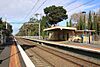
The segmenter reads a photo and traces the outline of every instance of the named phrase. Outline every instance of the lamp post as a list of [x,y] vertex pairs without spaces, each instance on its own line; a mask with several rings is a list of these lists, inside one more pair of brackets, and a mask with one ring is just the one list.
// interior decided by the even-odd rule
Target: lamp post
[[[40,22],[38,23],[39,25],[39,40],[41,35],[40,33],[41,29],[40,31]],[[38,16],[39,14],[41,19],[41,14],[36,13],[35,15],[38,19]]]
[[86,20],[86,12],[85,11],[81,12],[84,14],[84,17],[85,29],[87,28],[86,25],[87,27]]
[[[87,28],[87,24],[86,23],[85,16],[86,12],[85,11],[81,12],[84,14],[84,18],[85,26],[85,31],[87,32],[88,32],[89,38],[88,42],[89,40],[89,45],[90,43],[90,37],[91,33]],[[87,31],[86,31],[86,30],[87,30]]]
[[[81,12],[84,14],[84,18],[85,29],[86,31],[86,21],[85,18],[86,19],[85,15],[86,17],[86,12],[85,11]],[[83,42],[83,33],[82,35],[82,44]],[[85,31],[84,32],[85,34]]]
[[[32,24],[38,24],[39,26],[39,40],[40,38],[40,23],[25,23],[26,25],[29,24],[27,25]],[[27,30],[27,34],[28,36],[28,32]]]

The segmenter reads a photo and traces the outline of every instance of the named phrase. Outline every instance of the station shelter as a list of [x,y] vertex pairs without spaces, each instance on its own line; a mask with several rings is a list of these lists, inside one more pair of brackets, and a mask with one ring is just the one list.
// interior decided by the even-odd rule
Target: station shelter
[[66,27],[54,26],[56,27],[47,28],[42,31],[47,31],[49,33],[48,40],[59,41],[66,41],[72,38],[77,36],[81,38],[82,40],[82,42],[86,42],[93,41],[93,34],[92,33],[96,31],[94,30],[77,30],[76,28],[72,27]]
[[75,34],[75,32],[76,28],[70,27],[66,27],[54,26],[56,27],[53,27],[49,28],[43,30],[46,31],[50,34],[49,35],[48,40],[69,40],[67,39],[71,36],[74,36]]

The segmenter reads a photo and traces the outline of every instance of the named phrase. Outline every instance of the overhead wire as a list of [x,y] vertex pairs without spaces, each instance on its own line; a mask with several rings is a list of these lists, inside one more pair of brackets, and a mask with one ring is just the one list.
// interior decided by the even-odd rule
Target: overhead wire
[[47,0],[46,0],[37,8],[38,9],[33,12],[36,12],[44,5]]
[[[44,5],[47,0],[46,0],[33,12],[35,13]],[[72,4],[78,1],[79,0],[75,0],[73,1],[72,1],[69,3],[68,4],[66,7],[67,7]],[[31,16],[32,16],[32,15],[31,14]]]
[[64,7],[67,7],[74,3],[78,1],[79,0],[75,0],[70,2],[66,5],[65,3],[66,6]]
[[97,5],[92,6],[89,8],[86,9],[91,9],[94,10],[92,9],[100,8],[100,3],[96,4],[98,3],[94,3]]
[[[37,1],[30,11],[25,17],[23,20],[27,19],[27,18],[32,12],[36,5],[38,4],[39,0],[37,0]],[[33,13],[37,12],[45,3],[47,0],[43,1],[42,3]],[[21,24],[19,23],[11,23],[14,24]],[[32,13],[31,17],[33,15]]]
[[[91,0],[87,2],[78,6],[74,8],[69,10],[68,13],[70,11],[71,13],[71,11],[76,9],[82,6],[90,3],[94,1],[95,0]],[[25,19],[30,15],[28,14],[32,13],[32,11],[35,7],[39,1],[40,0],[37,0],[37,1],[33,7],[30,11],[26,16],[24,19]],[[34,12],[34,13],[38,11],[45,3],[47,0],[46,0],[43,2],[42,3]],[[75,1],[71,1],[66,7],[67,7],[72,4],[76,2],[78,0],[73,0]],[[31,14],[31,16],[32,16],[32,15]]]
[[71,11],[76,9],[80,7],[90,3],[94,1],[95,0],[91,0],[87,2],[76,7],[69,10],[68,12],[72,12]]
[[[39,0],[37,0],[37,1],[33,6],[31,10],[29,12],[25,17],[23,20],[27,19],[27,17],[31,14],[33,10],[36,6],[38,4]],[[42,3],[33,13],[35,13],[44,5],[47,0],[46,0],[43,2]],[[71,2],[66,6],[68,6],[77,1],[78,0],[75,0]],[[15,24],[20,24],[21,23],[17,23]],[[31,17],[33,15],[32,13]],[[14,24],[16,23],[12,23]]]
[[39,0],[37,0],[37,1],[33,6],[31,10],[29,12],[25,17],[23,20],[24,20],[31,14],[33,10],[36,6],[38,4]]
[[[44,1],[43,1],[41,5],[34,11],[34,15],[44,4],[48,1],[46,0]],[[31,14],[31,16],[32,16],[32,15]]]
[[[23,20],[18,22],[23,22],[26,18],[27,20],[27,17],[31,14],[33,10],[36,6],[40,0],[37,0],[35,4],[34,4],[32,8],[28,13],[28,14],[22,19]],[[24,23],[19,23],[11,22],[13,23],[9,22],[12,24],[22,24]]]

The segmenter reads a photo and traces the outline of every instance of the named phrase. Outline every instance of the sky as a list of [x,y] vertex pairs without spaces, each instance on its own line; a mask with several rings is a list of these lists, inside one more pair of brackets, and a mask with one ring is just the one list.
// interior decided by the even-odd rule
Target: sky
[[[10,23],[13,27],[13,34],[19,33],[18,32],[20,28],[23,24],[23,23],[28,21],[30,19],[28,18],[34,17],[35,14],[38,13],[40,14],[40,17],[44,15],[45,15],[43,9],[50,6],[54,5],[59,6],[63,6],[64,8],[65,9],[66,9],[68,16],[69,19],[72,14],[84,11],[86,11],[87,14],[90,10],[95,11],[97,11],[100,7],[100,0],[1,0],[0,5],[0,17],[2,17],[4,22],[5,21],[6,21]],[[65,21],[66,23],[66,20],[63,21],[59,23],[60,26],[64,26],[66,25]]]

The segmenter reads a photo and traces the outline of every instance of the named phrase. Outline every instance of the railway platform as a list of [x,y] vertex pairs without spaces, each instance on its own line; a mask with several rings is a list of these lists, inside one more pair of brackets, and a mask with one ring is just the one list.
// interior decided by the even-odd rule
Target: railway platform
[[[45,57],[46,59],[45,60],[48,61],[49,63],[52,64],[51,62],[54,62],[51,60],[51,58],[49,59],[48,57],[46,58],[46,54],[48,56],[54,58],[55,60],[57,60],[57,63],[59,61],[60,62],[61,60],[63,61],[66,63],[65,61],[67,61],[69,63],[69,61],[72,61],[73,59],[69,59],[69,61],[67,61],[68,60],[68,57],[67,60],[65,60],[66,59],[66,57],[65,58],[63,57],[63,59],[60,57],[60,55],[62,56],[63,53],[58,56],[58,55],[56,55],[56,53],[52,53],[53,51],[51,51],[51,49],[50,50],[48,50],[46,48],[41,47],[42,49],[39,48],[39,47],[30,48],[29,51],[27,50],[26,53],[25,53],[25,50],[22,49],[21,46],[20,46],[21,44],[20,45],[18,44],[19,42],[15,39],[11,41],[8,41],[8,43],[3,45],[0,45],[0,67],[37,67],[34,64],[32,60],[35,59],[35,61],[39,61],[39,60],[37,60],[37,55],[39,55],[38,53],[40,52],[40,55],[42,55],[42,58]],[[26,41],[26,39],[21,41],[19,41],[25,43],[25,44],[22,45],[26,45],[29,46],[33,44],[33,41],[38,42],[38,43],[41,43],[41,46],[42,44],[52,44],[52,45],[59,45],[59,46],[70,47],[70,48],[76,48],[76,49],[80,49],[80,50],[87,50],[87,51],[92,51],[97,53],[100,53],[98,52],[99,51],[99,47],[93,47],[92,45],[91,47],[85,46],[85,47],[83,47],[84,45],[81,46],[79,44],[75,44],[74,45],[72,44],[72,45],[66,44],[66,45],[61,43],[57,43],[57,42],[43,41],[43,40],[31,40],[31,43],[29,43],[28,41]],[[74,61],[78,61],[78,60],[84,62],[84,63],[80,63],[80,62],[78,62],[79,65],[84,65],[85,63],[88,63],[90,66],[91,64],[93,65],[92,63],[94,63],[95,62],[95,64],[93,64],[97,66],[98,63],[98,67],[100,63],[97,60],[92,61],[92,63],[91,63],[91,59],[89,60],[90,62],[84,61],[84,60],[79,60],[78,58],[77,60]],[[44,49],[48,51],[51,51],[49,55],[49,52],[46,53],[44,50],[41,50]],[[31,56],[27,56],[27,54],[25,54],[29,52]],[[72,57],[76,59],[75,57],[73,57],[74,55],[72,55],[72,56],[71,55],[68,55],[71,56],[70,58],[72,58]],[[44,54],[41,54],[41,52],[40,51],[43,51],[44,52]],[[94,51],[95,48],[98,48],[98,49],[96,49],[96,51]],[[55,58],[60,58],[60,60],[59,59],[55,59]],[[37,53],[35,54],[35,50]],[[76,65],[76,63],[73,63],[74,64]],[[77,47],[74,46],[76,45]],[[28,40],[30,40],[29,38]],[[39,52],[38,50],[40,50]],[[77,54],[77,56],[79,55]],[[32,57],[34,58],[32,59]],[[55,64],[53,64],[54,66]],[[57,65],[56,67],[58,67]],[[88,49],[85,49],[88,48]],[[93,49],[93,50],[90,49]],[[57,54],[58,54],[58,51]],[[87,59],[88,57],[85,60]],[[39,62],[36,62],[39,63]],[[37,49],[39,49],[37,50]],[[64,55],[66,55],[64,54]],[[79,56],[79,57],[81,57]],[[56,57],[54,58],[54,57]],[[38,58],[38,59],[40,59]],[[72,63],[70,62],[70,63]],[[66,65],[65,66],[66,67]],[[65,45],[65,46],[64,45]],[[27,52],[28,51],[28,52]],[[33,51],[33,52],[32,52]],[[36,54],[37,54],[37,55]],[[33,56],[34,55],[34,56]],[[36,55],[36,56],[35,55]],[[50,56],[49,56],[50,55]],[[38,56],[39,57],[39,56]],[[31,58],[30,58],[31,57]],[[34,57],[35,57],[35,58]],[[83,59],[84,59],[84,58]],[[49,61],[50,61],[50,62]],[[51,66],[52,67],[52,66]],[[61,66],[60,67],[61,67]]]
[[[32,65],[30,60],[30,61],[26,64],[26,63],[29,59],[28,57],[26,57],[26,54],[25,53],[23,53],[24,51],[21,49],[20,45],[17,44],[15,41],[12,42],[12,41],[7,42],[6,44],[0,45],[0,67],[30,67],[30,65]],[[25,58],[27,59],[25,60]],[[33,67],[34,67],[34,64]],[[23,55],[22,54],[23,54]],[[27,58],[28,58],[28,59]],[[30,64],[29,64],[30,63]]]
[[67,42],[67,41],[63,43],[63,42],[50,41],[42,40],[34,39],[28,38],[24,38],[27,39],[37,42],[47,44],[51,44],[59,46],[71,48],[76,49],[87,51],[96,53],[100,53],[100,46],[92,45],[90,44],[78,43]]
[[[76,66],[78,62],[79,64],[79,66],[82,65],[81,67],[83,66],[84,67],[98,67],[100,66],[99,53],[94,52],[94,53],[87,51],[83,51],[80,49],[81,50],[74,49],[76,48],[72,49],[71,47],[69,49],[67,46],[63,47],[59,45],[63,43],[60,43],[60,41],[58,45],[58,42],[49,41],[47,41],[32,39],[33,40],[22,38],[16,38],[20,44],[20,46],[21,44],[24,50],[25,48],[25,51],[28,55],[29,53],[29,56],[34,63],[38,66],[40,64],[44,64],[42,62],[40,63],[39,59],[40,60],[37,56],[38,56],[43,59],[43,57],[46,61],[46,62],[48,61],[49,63],[47,64],[51,63],[49,64],[52,65],[56,67],[78,67],[71,64],[75,64],[73,63],[74,61]],[[75,44],[70,44],[72,45],[70,46],[74,45],[79,46]],[[70,63],[66,63],[68,62],[72,62]],[[59,59],[56,58],[60,57],[59,58]],[[38,61],[36,59],[37,57]],[[66,45],[68,44],[63,44]],[[52,61],[51,59],[52,56]],[[57,60],[57,64],[56,62]],[[66,62],[64,62],[65,60]],[[44,65],[43,67],[45,67]],[[76,57],[78,58],[75,58]],[[60,63],[61,62],[63,63]],[[68,65],[69,64],[71,65]]]
[[21,62],[22,60],[20,56],[20,53],[17,48],[15,44],[16,43],[11,43],[13,44],[6,44],[3,46],[4,50],[3,48],[0,54],[0,67],[22,67],[22,63]]

